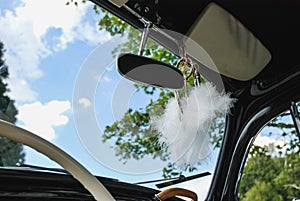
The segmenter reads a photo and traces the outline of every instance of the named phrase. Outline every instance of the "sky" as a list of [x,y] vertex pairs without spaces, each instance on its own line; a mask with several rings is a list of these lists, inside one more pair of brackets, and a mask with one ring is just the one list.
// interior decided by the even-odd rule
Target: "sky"
[[[12,1],[1,0],[0,21],[0,39],[5,45],[5,61],[9,68],[10,77],[7,82],[10,89],[9,96],[16,101],[16,105],[19,112],[17,125],[25,128],[52,142],[62,148],[75,157],[84,159],[87,157],[82,157],[83,153],[89,156],[79,141],[73,119],[72,110],[72,101],[73,91],[77,75],[81,66],[90,52],[103,43],[111,38],[108,33],[99,31],[97,24],[100,17],[93,13],[92,7],[91,3],[83,4],[77,7],[72,5],[66,6],[64,1],[60,0],[48,1],[31,0],[27,1],[20,0]],[[43,165],[33,154],[31,157],[31,150],[26,156],[26,162]],[[82,98],[81,104],[88,106],[88,101]],[[49,164],[44,159],[46,167]]]
[[[7,81],[10,90],[9,95],[14,100],[19,112],[17,125],[30,130],[60,147],[84,165],[94,174],[116,178],[126,181],[136,181],[152,180],[161,176],[159,169],[166,164],[148,159],[139,163],[131,162],[124,167],[113,154],[112,150],[105,149],[101,152],[92,149],[99,146],[93,140],[85,141],[88,136],[77,131],[88,129],[94,126],[82,123],[87,113],[91,121],[96,121],[95,134],[99,128],[103,130],[104,126],[119,119],[129,106],[141,107],[147,103],[148,98],[141,93],[137,93],[130,82],[124,80],[116,73],[114,59],[110,53],[123,39],[119,38],[112,38],[107,32],[98,30],[98,22],[102,15],[95,15],[91,3],[81,4],[77,7],[73,5],[66,6],[64,0],[0,0],[0,40],[5,44],[5,61],[9,68],[10,77]],[[43,166],[49,166],[56,167],[57,165],[31,149],[26,147],[26,163]],[[211,177],[203,179],[202,185],[196,186],[193,182],[186,184],[200,192],[199,188],[208,188]],[[271,142],[278,143],[284,143],[264,136],[257,141],[261,145]],[[208,170],[213,171],[214,163],[208,163],[203,167],[203,171]],[[142,172],[134,173],[142,164],[147,164]],[[216,160],[217,154],[213,154],[211,161]]]
[[[117,160],[112,149],[107,154],[108,148],[102,152],[93,149],[97,146],[102,146],[100,132],[107,125],[122,117],[123,113],[128,109],[129,105],[136,107],[141,107],[146,104],[149,98],[142,94],[136,92],[133,83],[122,79],[120,75],[116,73],[115,61],[111,54],[112,50],[121,42],[121,38],[113,39],[106,31],[99,31],[98,23],[101,16],[94,13],[92,3],[81,4],[77,7],[73,5],[67,6],[65,0],[14,0],[10,1],[0,0],[0,40],[5,44],[5,61],[9,68],[10,77],[7,81],[10,91],[8,95],[14,100],[18,110],[17,125],[30,131],[51,142],[67,152],[81,163],[94,174],[116,178],[125,181],[138,181],[151,179],[162,176],[157,167],[145,165],[146,171],[136,172],[137,168],[149,161],[154,162],[148,158],[139,163],[129,162],[126,166],[121,162]],[[96,117],[98,144],[91,148],[82,139],[86,138],[85,134],[79,134],[80,126],[86,123],[75,122],[81,108],[94,114],[88,116]],[[55,167],[58,165],[26,146],[25,150],[26,154],[25,162],[34,165]],[[93,71],[91,77],[85,77],[85,72]],[[94,91],[87,90],[90,83]],[[159,160],[160,168],[164,165]],[[96,141],[92,138],[88,143]],[[75,97],[78,91],[80,96]],[[78,88],[76,83],[81,83]],[[88,98],[86,92],[90,92]]]

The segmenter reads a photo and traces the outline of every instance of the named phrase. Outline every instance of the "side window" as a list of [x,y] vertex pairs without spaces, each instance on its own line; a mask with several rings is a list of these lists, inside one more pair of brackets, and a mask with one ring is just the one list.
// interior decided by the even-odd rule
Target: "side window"
[[300,200],[300,145],[299,138],[296,132],[294,124],[289,110],[270,121],[257,137],[249,153],[242,176],[238,192],[239,198],[243,201],[295,201]]

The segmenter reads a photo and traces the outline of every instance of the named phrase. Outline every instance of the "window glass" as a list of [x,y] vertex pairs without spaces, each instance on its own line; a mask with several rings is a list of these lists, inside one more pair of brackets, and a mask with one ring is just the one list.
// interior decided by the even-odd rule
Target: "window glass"
[[[157,146],[157,133],[153,133],[149,125],[151,113],[160,114],[169,100],[174,97],[173,91],[138,85],[122,78],[116,70],[116,57],[119,53],[129,52],[137,54],[141,38],[141,33],[119,19],[96,6],[89,1],[63,1],[59,0],[31,1],[24,1],[12,0],[0,4],[0,114],[0,118],[15,124],[34,133],[56,145],[75,158],[94,174],[106,177],[113,177],[125,182],[132,183],[149,180],[192,175],[208,171],[211,175],[178,185],[180,187],[191,189],[198,193],[200,200],[204,200],[212,179],[222,140],[224,129],[224,118],[221,114],[207,127],[208,141],[212,143],[207,158],[194,166],[180,167],[176,166],[171,162],[167,151]],[[58,167],[52,162],[29,148],[4,138],[0,137],[0,166],[15,166],[19,164],[27,164],[46,167]],[[175,66],[178,58],[157,43],[150,39],[143,55]],[[145,186],[157,188],[152,182]],[[193,80],[188,81],[193,84]],[[180,95],[184,96],[183,91]]]
[[289,201],[300,199],[300,143],[289,111],[287,111],[270,121],[266,126],[259,134],[255,140],[250,150],[242,175],[238,192],[238,194],[242,201],[272,201],[291,200]]

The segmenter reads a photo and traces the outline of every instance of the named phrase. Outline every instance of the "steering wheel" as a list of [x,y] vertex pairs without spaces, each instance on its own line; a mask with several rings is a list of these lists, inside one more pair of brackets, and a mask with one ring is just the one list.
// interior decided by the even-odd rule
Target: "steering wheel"
[[110,193],[100,181],[93,175],[83,166],[73,158],[65,152],[56,146],[40,137],[24,129],[18,127],[12,124],[2,120],[0,120],[0,136],[6,137],[10,139],[26,145],[47,156],[51,159],[59,164],[84,186],[87,190],[91,193],[95,200],[116,201]]
[[186,189],[180,188],[169,188],[171,189],[167,189],[155,195],[156,200],[159,201],[163,201],[169,198],[176,196],[182,196],[187,197],[191,199],[191,201],[198,201],[197,194],[192,191]]

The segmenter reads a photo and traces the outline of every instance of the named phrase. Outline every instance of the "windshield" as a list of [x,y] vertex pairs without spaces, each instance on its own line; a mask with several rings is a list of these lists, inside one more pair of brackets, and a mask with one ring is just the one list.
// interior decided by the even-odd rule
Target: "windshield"
[[[122,77],[118,72],[116,66],[116,56],[120,53],[129,52],[137,55],[142,34],[117,18],[89,2],[84,3],[71,1],[51,0],[44,1],[34,0],[27,1],[19,0],[8,1],[0,0],[0,39],[3,44],[1,51],[2,60],[1,67],[7,67],[1,78],[6,87],[2,95],[8,103],[1,107],[3,118],[42,137],[61,148],[75,158],[94,174],[114,178],[131,183],[136,183],[167,178],[174,178],[209,172],[205,177],[182,183],[175,186],[190,189],[197,193],[200,200],[204,200],[210,185],[217,159],[225,126],[224,113],[220,112],[217,116],[210,117],[212,121],[204,127],[197,156],[192,155],[192,159],[200,159],[195,161],[181,161],[181,152],[179,157],[170,155],[170,149],[163,145],[169,141],[161,141],[158,125],[164,120],[163,124],[173,128],[169,132],[176,132],[176,126],[174,118],[179,113],[171,113],[167,118],[163,118],[168,104],[174,99],[174,91],[137,84]],[[2,139],[1,165],[8,166],[19,164],[27,164],[45,167],[60,167],[29,147],[16,145],[13,153],[6,152],[4,146],[11,143]],[[149,38],[144,55],[171,65],[175,66],[180,59]],[[198,142],[196,138],[187,136],[187,129],[193,129],[193,125],[188,124],[187,128],[177,130],[177,136],[180,140],[189,139],[187,144],[192,146],[194,142]],[[195,118],[194,111],[187,111],[189,124]],[[194,85],[193,80],[188,80],[187,92],[191,92]],[[157,189],[155,185],[160,182],[146,183],[142,185]],[[182,91],[178,94],[183,100],[186,94]],[[205,107],[200,109],[205,112]]]

